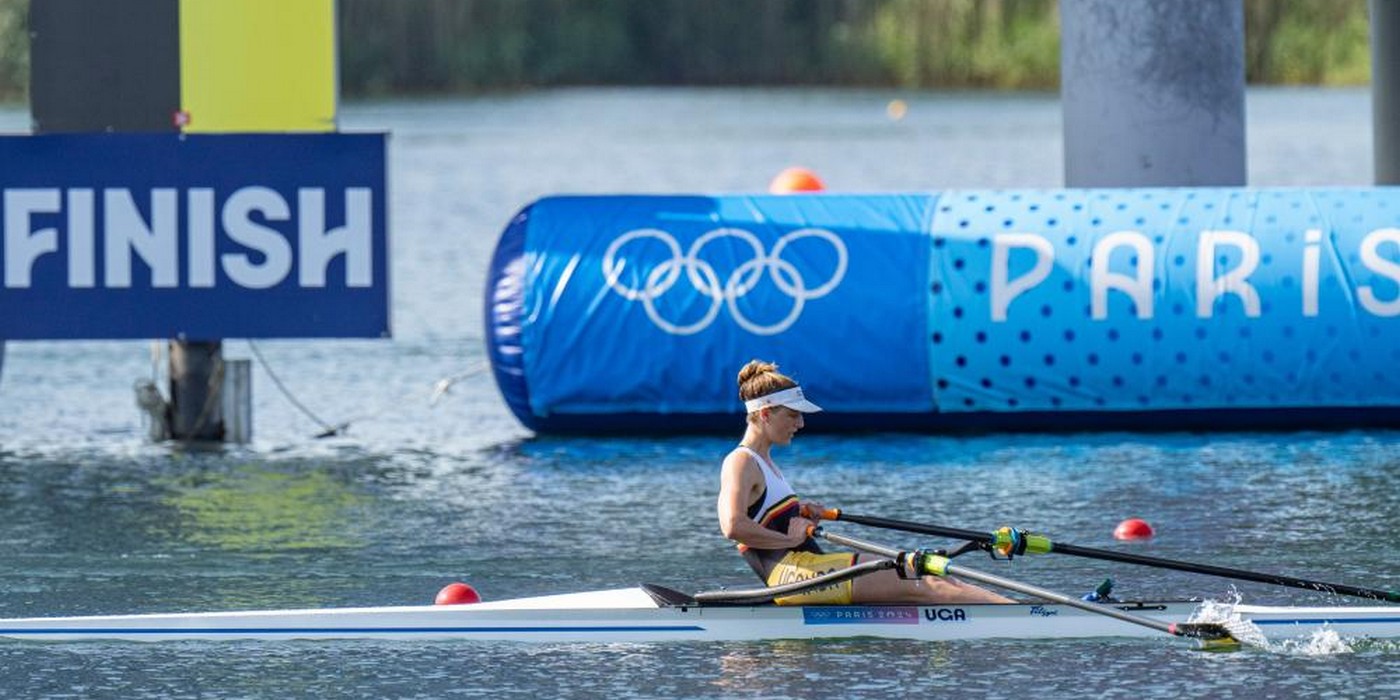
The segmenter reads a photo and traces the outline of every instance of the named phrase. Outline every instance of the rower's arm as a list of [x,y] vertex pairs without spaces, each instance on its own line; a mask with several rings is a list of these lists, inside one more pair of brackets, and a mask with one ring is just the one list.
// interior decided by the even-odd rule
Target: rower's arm
[[757,467],[749,456],[739,451],[734,451],[725,459],[722,470],[720,492],[717,504],[717,512],[721,531],[725,537],[750,547],[761,549],[786,549],[796,547],[807,539],[806,529],[812,522],[804,518],[795,517],[790,521],[788,533],[781,533],[765,527],[747,516],[747,500],[762,478]]

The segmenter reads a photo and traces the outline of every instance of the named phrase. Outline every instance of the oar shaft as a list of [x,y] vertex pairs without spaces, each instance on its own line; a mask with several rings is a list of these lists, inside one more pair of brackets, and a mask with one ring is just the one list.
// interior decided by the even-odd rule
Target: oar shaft
[[1172,624],[1129,613],[1110,606],[1091,603],[1032,585],[1011,580],[995,575],[948,563],[946,573],[953,575],[1025,594],[1060,604],[1081,609],[1171,634],[1178,634]]
[[867,526],[904,531],[962,540],[990,543],[993,539],[992,535],[986,532],[956,528],[871,516],[849,514],[838,509],[830,509],[821,514],[823,519],[839,520]]
[[897,559],[903,552],[900,550],[837,534],[818,529],[812,529],[811,534],[821,537],[836,544],[845,546],[891,559]]
[[693,596],[696,601],[702,603],[726,603],[731,604],[769,602],[781,596],[792,595],[839,583],[878,571],[893,568],[897,565],[891,560],[875,560],[819,575],[813,578],[776,586],[750,589],[714,591],[697,593]]
[[[1290,576],[1257,572],[1127,553],[1062,543],[1052,542],[1050,551],[1054,553],[1154,567],[1344,595],[1388,602],[1400,602],[1400,592],[1304,579]],[[996,537],[990,533],[887,518],[850,514],[837,510],[828,510],[820,517],[875,527],[984,543],[993,543]]]
[[1283,575],[1257,572],[1113,551],[1054,542],[1051,552],[1102,560],[1106,560],[1256,582],[1391,602],[1400,602],[1400,592],[1376,589],[1304,579]]

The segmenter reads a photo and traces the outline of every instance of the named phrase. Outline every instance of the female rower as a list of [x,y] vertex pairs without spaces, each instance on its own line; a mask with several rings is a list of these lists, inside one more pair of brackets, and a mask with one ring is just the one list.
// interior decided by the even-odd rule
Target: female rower
[[[817,513],[824,509],[820,503],[800,501],[770,457],[772,445],[788,445],[797,431],[804,427],[803,414],[822,410],[806,398],[796,382],[777,371],[777,365],[753,359],[742,368],[738,376],[740,398],[747,408],[747,428],[741,443],[727,455],[723,463],[717,510],[722,534],[736,542],[745,559],[769,587],[807,579],[874,558],[870,554],[824,553],[807,531],[814,522],[800,515],[804,506]],[[919,604],[1004,603],[1013,601],[987,590],[949,577],[900,578],[894,570],[882,570],[853,579],[778,599],[779,604],[915,603]]]

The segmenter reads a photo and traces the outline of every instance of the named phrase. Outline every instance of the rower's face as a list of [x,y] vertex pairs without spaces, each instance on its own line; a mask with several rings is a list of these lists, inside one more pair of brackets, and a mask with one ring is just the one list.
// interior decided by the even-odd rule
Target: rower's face
[[805,424],[803,413],[784,406],[777,406],[768,410],[767,422],[771,440],[775,443],[785,445],[790,443],[795,433],[803,428]]

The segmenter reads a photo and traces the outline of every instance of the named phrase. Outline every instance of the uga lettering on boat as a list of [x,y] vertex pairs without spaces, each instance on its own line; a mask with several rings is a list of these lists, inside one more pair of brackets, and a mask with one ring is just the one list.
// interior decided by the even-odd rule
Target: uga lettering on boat
[[965,610],[961,608],[923,608],[923,615],[924,619],[931,622],[936,621],[946,622],[957,621],[966,621],[967,619]]
[[1045,617],[1049,617],[1058,615],[1059,610],[1048,608],[1042,605],[1034,605],[1030,607],[1029,614],[1032,616]]

